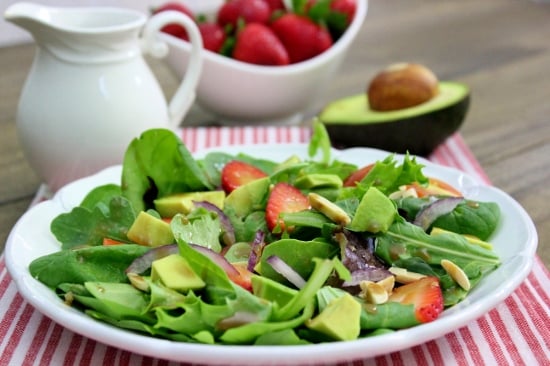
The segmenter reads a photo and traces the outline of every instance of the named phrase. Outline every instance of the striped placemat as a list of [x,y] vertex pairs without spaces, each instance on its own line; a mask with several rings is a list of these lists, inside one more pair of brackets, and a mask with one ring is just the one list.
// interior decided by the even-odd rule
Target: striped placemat
[[[357,366],[364,365],[550,365],[550,273],[537,256],[532,272],[514,293],[487,314],[468,325],[435,340],[404,350],[368,359],[340,364]],[[8,272],[2,254],[0,261],[0,365],[182,365],[178,363],[148,357],[111,347],[71,332],[40,314],[18,294],[16,287]],[[311,134],[309,128],[295,127],[205,127],[181,129],[181,138],[191,151],[218,146],[239,144],[307,142]],[[428,159],[440,164],[457,168],[489,183],[489,179],[459,134],[455,134],[436,150]],[[39,191],[36,200],[42,199]]]

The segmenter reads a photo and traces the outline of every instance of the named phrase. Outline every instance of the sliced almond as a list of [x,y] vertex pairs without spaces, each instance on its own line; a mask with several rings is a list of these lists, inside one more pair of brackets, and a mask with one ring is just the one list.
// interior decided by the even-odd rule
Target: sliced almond
[[418,273],[409,271],[404,268],[396,267],[390,267],[389,270],[395,277],[395,281],[402,284],[407,284],[413,282],[427,276],[423,274]]
[[348,225],[351,221],[351,219],[345,211],[341,208],[329,200],[322,196],[318,194],[314,193],[308,193],[308,199],[311,207],[317,210],[336,223],[343,226]]
[[383,287],[388,294],[391,294],[395,285],[395,276],[389,276],[375,283]]
[[440,264],[453,280],[457,282],[460,287],[467,291],[470,291],[471,285],[469,279],[463,270],[456,264],[449,260],[443,259]]
[[72,304],[74,300],[74,293],[70,291],[64,295],[64,303],[69,306],[72,306]]
[[416,190],[413,188],[406,188],[406,186],[400,186],[398,190],[394,192],[389,195],[389,198],[394,200],[402,198],[414,197],[418,197]]
[[149,291],[149,285],[142,276],[139,275],[135,273],[129,272],[131,273],[127,273],[127,277],[131,285],[139,290],[147,292]]
[[367,287],[368,284],[374,282],[365,280],[359,282],[359,286],[361,290],[359,297],[366,299],[367,294],[366,294],[368,290]]
[[363,281],[359,284],[362,290],[362,294],[366,302],[372,304],[382,304],[387,302],[389,296],[385,288],[377,283],[369,281]]

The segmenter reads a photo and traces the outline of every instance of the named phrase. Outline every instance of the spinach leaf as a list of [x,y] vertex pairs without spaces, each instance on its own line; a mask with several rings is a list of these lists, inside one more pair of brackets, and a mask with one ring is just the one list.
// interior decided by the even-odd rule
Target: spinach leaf
[[123,244],[125,245],[107,246],[96,246],[73,250],[64,250],[40,257],[31,262],[29,266],[29,271],[32,277],[42,282],[47,286],[54,287],[64,283],[83,284],[90,281],[105,282],[127,282],[127,277],[125,273],[126,268],[137,258],[146,253],[151,248],[133,244]]
[[497,203],[493,202],[479,202],[468,201],[458,205],[453,212],[442,216],[434,221],[433,226],[461,234],[466,234],[473,235],[484,241],[488,240],[497,227],[500,220],[500,209]]
[[79,206],[92,210],[97,205],[102,203],[108,205],[112,199],[121,195],[121,186],[114,184],[108,184],[99,186],[91,190],[85,197]]
[[244,218],[241,218],[237,215],[232,210],[225,206],[224,212],[229,219],[234,229],[236,242],[251,242],[253,241],[257,231],[261,230],[266,233],[269,232],[265,218],[265,211],[258,210],[252,212]]
[[[97,246],[102,244],[104,238],[109,238],[123,242],[128,242],[127,233],[135,219],[135,213],[129,201],[121,196],[116,196],[109,201],[108,205],[103,202],[103,198],[92,208],[81,206],[74,207],[70,212],[58,215],[51,223],[50,228],[55,237],[62,243],[62,249],[69,249],[85,245]],[[92,200],[86,201],[90,205]]]
[[235,159],[234,155],[222,152],[212,152],[207,154],[204,158],[198,161],[199,166],[202,168],[210,183],[215,187],[221,187],[221,172],[224,166],[229,162]]
[[[456,207],[452,212],[443,215],[438,218],[432,223],[432,227],[437,227],[449,231],[461,234],[467,234],[475,236],[480,239],[486,241],[496,229],[500,219],[500,209],[497,203],[493,202],[485,202],[466,200]],[[422,198],[408,197],[399,199],[395,201],[399,211],[405,219],[412,221],[423,207],[431,202],[429,198]]]
[[446,233],[435,236],[431,236],[425,232],[422,228],[402,220],[398,220],[390,227],[388,231],[377,238],[375,254],[387,263],[391,265],[399,260],[415,257],[421,258],[427,263],[433,265],[440,265],[441,260],[446,259],[451,261],[462,268],[474,265],[479,272],[484,273],[497,267],[500,263],[498,256],[492,251],[474,244],[469,243],[467,239],[460,234],[452,233]]
[[279,282],[286,283],[286,279],[271,267],[267,260],[270,256],[277,256],[296,271],[304,278],[308,278],[315,267],[314,260],[316,258],[326,259],[331,258],[339,253],[339,247],[328,242],[319,240],[305,241],[294,239],[281,239],[265,246],[260,259],[260,270],[261,275]]
[[153,129],[145,132],[138,138],[133,140],[126,151],[123,164],[122,181],[122,194],[128,198],[137,212],[153,207],[153,200],[158,197],[162,197],[176,193],[210,190],[214,188],[203,171],[184,144],[172,131],[164,129]]

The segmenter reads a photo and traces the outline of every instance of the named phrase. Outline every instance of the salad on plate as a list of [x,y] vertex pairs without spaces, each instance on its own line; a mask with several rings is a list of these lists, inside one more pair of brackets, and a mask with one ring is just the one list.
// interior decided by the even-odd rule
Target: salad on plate
[[64,302],[95,319],[137,333],[175,341],[222,345],[294,345],[353,340],[393,332],[436,320],[444,310],[464,301],[470,290],[501,263],[489,242],[501,219],[498,203],[470,200],[444,181],[423,175],[423,165],[408,154],[400,158],[392,154],[378,161],[366,161],[362,167],[332,158],[328,135],[321,124],[315,124],[306,159],[291,155],[284,161],[271,161],[243,153],[211,152],[196,159],[173,132],[161,129],[148,130],[130,144],[125,154],[120,184],[107,184],[91,189],[80,205],[54,218],[49,228],[60,244],[60,250],[34,259],[28,267],[32,276],[53,290]]

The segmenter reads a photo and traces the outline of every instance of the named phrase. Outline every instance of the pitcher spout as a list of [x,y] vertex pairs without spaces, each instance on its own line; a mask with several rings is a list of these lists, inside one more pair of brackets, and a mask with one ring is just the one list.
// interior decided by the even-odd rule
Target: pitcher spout
[[115,62],[139,56],[141,52],[138,42],[139,33],[147,19],[145,14],[128,9],[105,7],[50,7],[28,2],[14,3],[5,11],[4,16],[6,20],[28,31],[40,48],[48,50],[50,54],[63,61],[82,63],[96,63]]
[[51,13],[48,8],[41,5],[32,3],[20,2],[12,5],[7,8],[4,14],[5,20],[14,24],[24,29],[33,34],[38,33],[45,28],[51,27]]

